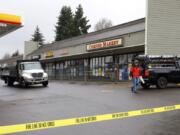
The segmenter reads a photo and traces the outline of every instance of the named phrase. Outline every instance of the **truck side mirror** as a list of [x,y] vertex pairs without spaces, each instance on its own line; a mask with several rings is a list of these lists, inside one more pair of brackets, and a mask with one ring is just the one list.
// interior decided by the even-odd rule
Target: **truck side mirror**
[[19,68],[20,70],[24,70],[24,65],[22,64],[20,64]]

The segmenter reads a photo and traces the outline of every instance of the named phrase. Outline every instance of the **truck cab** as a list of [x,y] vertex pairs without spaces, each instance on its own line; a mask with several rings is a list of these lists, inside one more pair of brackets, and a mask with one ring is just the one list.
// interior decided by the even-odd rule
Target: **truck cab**
[[157,88],[162,89],[166,88],[169,83],[180,83],[180,60],[178,57],[174,56],[142,56],[144,55],[134,58],[138,60],[140,65],[142,69],[142,76],[145,82],[144,84],[141,84],[143,88],[148,88],[152,85],[156,85]]
[[29,85],[42,83],[44,85],[42,86],[47,86],[48,84],[48,77],[47,73],[45,73],[40,63],[41,62],[35,61],[30,61],[32,62],[26,61],[28,62],[19,62],[18,67],[18,72],[21,79],[21,81],[24,81],[22,82],[26,84],[24,85]]

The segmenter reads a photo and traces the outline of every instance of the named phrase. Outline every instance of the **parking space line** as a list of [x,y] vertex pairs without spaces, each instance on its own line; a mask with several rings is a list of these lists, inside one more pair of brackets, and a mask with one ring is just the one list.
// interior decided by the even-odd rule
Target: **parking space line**
[[91,116],[75,118],[73,118],[61,120],[43,121],[39,122],[27,123],[14,125],[0,126],[0,135],[22,132],[34,131],[39,130],[47,129],[61,127],[77,125],[84,124],[99,122],[111,120],[121,119],[125,118],[141,116],[154,114],[166,112],[178,110],[180,110],[180,104],[171,106],[166,106],[155,108],[150,108],[138,110],[129,111],[125,112],[121,112],[108,114],[104,114]]

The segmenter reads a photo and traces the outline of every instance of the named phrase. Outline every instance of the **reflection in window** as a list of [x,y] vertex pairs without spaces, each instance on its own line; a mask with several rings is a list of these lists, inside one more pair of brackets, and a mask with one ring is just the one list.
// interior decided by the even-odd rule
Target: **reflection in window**
[[127,55],[120,55],[119,58],[119,64],[127,64],[128,60],[128,59]]
[[113,56],[106,56],[108,57],[104,57],[106,58],[105,62],[108,63],[113,62]]

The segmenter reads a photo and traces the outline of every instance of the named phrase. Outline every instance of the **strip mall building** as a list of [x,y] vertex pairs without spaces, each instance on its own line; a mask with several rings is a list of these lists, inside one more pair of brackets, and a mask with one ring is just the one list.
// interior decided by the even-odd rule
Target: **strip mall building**
[[141,19],[130,22],[99,31],[80,36],[65,40],[42,46],[28,55],[27,58],[31,59],[32,58],[40,58],[46,70],[51,78],[55,79],[78,80],[94,80],[115,81],[128,80],[128,72],[131,61],[134,56],[140,54],[144,54],[145,36],[145,18]]

